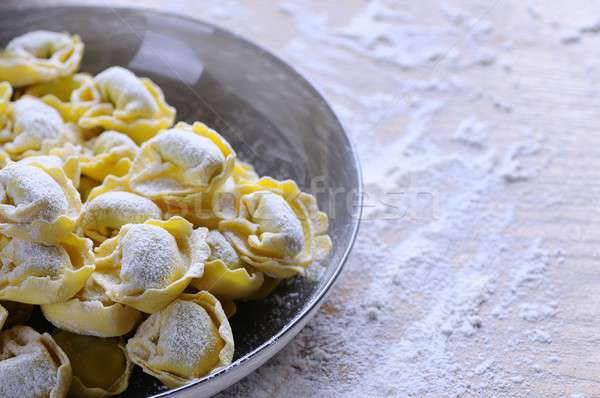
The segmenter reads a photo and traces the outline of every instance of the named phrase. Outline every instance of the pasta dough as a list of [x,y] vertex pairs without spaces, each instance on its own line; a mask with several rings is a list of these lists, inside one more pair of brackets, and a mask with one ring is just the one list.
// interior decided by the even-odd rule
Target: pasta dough
[[9,82],[15,87],[19,87],[52,80],[56,78],[73,74],[79,67],[83,54],[84,46],[79,36],[49,31],[33,31],[12,39],[0,55],[0,77],[4,80]]
[[[124,68],[115,66],[104,70],[93,79],[94,92],[99,95],[98,100],[86,110],[79,120],[79,125],[84,128],[100,128],[122,132],[128,135],[137,143],[141,143],[151,138],[160,130],[172,126],[175,119],[175,109],[166,103],[161,89],[148,78],[139,78],[130,71]],[[78,94],[89,94],[89,88],[76,91],[74,99],[77,100]]]
[[166,221],[149,220],[141,224],[128,224],[122,227],[118,235],[103,242],[96,250],[96,259],[97,271],[93,278],[105,289],[107,294],[113,301],[125,304],[146,313],[154,313],[165,307],[181,293],[188,286],[192,279],[202,276],[204,262],[210,253],[206,240],[206,229],[193,230],[191,224],[181,217],[174,217]]
[[230,364],[233,358],[234,344],[231,329],[221,305],[215,297],[205,291],[194,294],[185,294],[161,311],[150,316],[138,329],[134,337],[128,341],[127,350],[133,362],[139,365],[147,373],[157,378],[169,387],[178,387],[186,384],[209,373],[214,372]]
[[71,381],[72,371],[70,361],[64,352],[48,334],[40,334],[28,326],[16,326],[0,333],[0,381],[0,396],[7,397],[64,398],[68,393]]

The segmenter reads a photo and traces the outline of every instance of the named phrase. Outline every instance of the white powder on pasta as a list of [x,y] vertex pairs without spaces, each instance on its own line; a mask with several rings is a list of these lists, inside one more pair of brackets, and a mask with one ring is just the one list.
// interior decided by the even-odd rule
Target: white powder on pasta
[[158,105],[150,93],[139,78],[129,70],[116,66],[107,69],[97,75],[94,79],[94,81],[104,100],[111,102],[118,111],[125,111],[130,118],[150,118],[158,113]]
[[[35,221],[41,221],[52,222],[60,215],[65,213],[68,209],[69,205],[66,197],[59,184],[55,181],[47,174],[39,168],[19,163],[14,163],[0,170],[0,193],[2,201],[6,202],[9,198],[16,206],[14,214],[19,217],[20,221],[28,222]],[[27,214],[17,214],[21,207],[34,206],[38,209]]]
[[259,232],[260,234],[259,239],[271,238],[275,235],[281,238],[285,248],[285,255],[295,256],[303,250],[304,246],[304,234],[301,222],[288,203],[280,196],[274,193],[266,191],[261,191],[253,193],[242,199],[251,198],[255,201],[256,207],[250,210],[251,214],[251,220],[260,225]]
[[[198,368],[209,357],[214,357],[214,352],[218,348],[219,338],[215,325],[206,310],[197,304],[188,301],[178,300],[171,304],[162,312],[160,336],[158,340],[158,351],[166,358],[191,372],[191,370]],[[208,366],[213,365],[209,361]]]
[[65,127],[64,123],[59,113],[53,108],[47,105],[37,98],[26,96],[14,102],[13,109],[13,115],[14,123],[13,132],[16,136],[13,145],[30,149],[40,149],[44,140],[49,140],[56,139]]
[[135,194],[127,192],[112,191],[104,193],[95,198],[86,204],[82,217],[81,223],[84,229],[97,229],[102,230],[106,228],[110,228],[116,232],[124,225],[129,223],[138,224],[150,219],[161,219],[161,210],[151,200]]
[[124,288],[128,290],[142,291],[153,288],[164,288],[177,277],[178,266],[182,261],[175,238],[165,230],[159,227],[145,224],[132,224],[120,243],[122,255],[122,267],[120,273],[121,278],[125,283]]
[[57,379],[57,368],[52,358],[46,350],[37,347],[31,351],[22,353],[14,357],[0,361],[0,396],[5,397],[43,397],[48,396],[52,388],[56,387]]
[[30,276],[39,277],[55,277],[61,275],[64,269],[71,264],[68,254],[64,248],[60,246],[49,246],[18,239],[13,239],[4,247],[0,253],[0,259],[3,265],[0,269],[0,278],[4,273],[6,278],[11,282],[16,283]]
[[166,131],[160,134],[150,141],[149,144],[153,145],[165,161],[171,162],[185,170],[194,169],[195,173],[199,180],[197,183],[202,184],[208,184],[213,176],[222,170],[224,160],[224,156],[220,150],[212,141],[207,138],[185,130],[175,128]]

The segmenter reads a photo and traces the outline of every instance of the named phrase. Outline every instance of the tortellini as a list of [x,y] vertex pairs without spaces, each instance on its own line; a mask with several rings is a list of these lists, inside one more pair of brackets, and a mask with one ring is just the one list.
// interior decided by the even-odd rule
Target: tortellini
[[152,315],[139,327],[134,337],[128,341],[127,350],[133,362],[142,367],[145,372],[157,378],[169,387],[179,387],[205,375],[219,370],[231,363],[234,351],[234,343],[231,328],[219,302],[214,296],[206,292],[199,292],[195,294],[183,294],[163,310]]
[[313,262],[325,257],[331,249],[331,240],[327,234],[328,220],[326,214],[319,211],[314,196],[301,192],[294,181],[279,182],[270,178],[263,178],[255,182],[250,182],[240,187],[241,194],[239,216],[234,219],[221,221],[219,228],[240,254],[243,261],[274,278],[286,278],[303,273],[305,268]]
[[28,326],[16,326],[0,333],[0,390],[0,397],[35,397],[62,398],[67,395],[71,383],[72,371],[71,363],[65,353],[48,334],[40,334]]
[[250,271],[242,266],[239,256],[231,245],[219,231],[213,230],[208,233],[207,242],[211,250],[211,253],[204,267],[204,272],[201,278],[195,279],[191,285],[200,290],[205,290],[213,294],[221,299],[235,300],[250,297],[260,289],[264,280],[262,272]]
[[135,309],[113,301],[109,298],[103,288],[95,282],[92,276],[84,288],[73,298],[64,302],[42,305],[41,308],[45,318],[57,327],[77,334],[101,337],[115,337],[127,334],[134,328],[141,318],[141,313]]
[[173,128],[162,132],[142,145],[140,152],[134,160],[128,176],[130,187],[133,191],[145,196],[152,198],[174,195],[186,195],[201,192],[206,192],[221,186],[230,175],[235,162],[235,153],[223,137],[200,122],[196,122],[191,126],[185,123],[180,122]]
[[132,193],[120,191],[108,191],[88,200],[85,206],[81,218],[80,225],[82,229],[82,233],[97,242],[102,242],[116,235],[120,230],[123,225],[130,223],[140,224],[150,219],[161,219],[162,215],[160,208],[150,200],[144,197]]
[[46,245],[16,238],[2,237],[0,256],[0,299],[32,304],[46,304],[63,302],[74,296],[78,291],[82,289],[95,268],[91,248],[91,241],[72,235],[59,245]]
[[23,96],[11,105],[7,116],[8,120],[4,129],[0,130],[0,141],[5,142],[3,149],[14,159],[19,159],[29,155],[46,154],[53,148],[70,143],[76,143],[80,140],[79,133],[75,126],[65,124],[59,112],[39,99],[31,96]]
[[83,73],[76,74],[59,78],[46,82],[33,85],[26,88],[24,94],[40,98],[43,102],[57,110],[60,114],[63,120],[68,123],[77,123],[79,119],[85,111],[95,104],[99,99],[99,95],[93,85],[92,75]]
[[49,244],[53,244],[69,237],[76,225],[82,206],[79,195],[72,182],[67,177],[62,168],[53,167],[37,162],[31,164],[15,163],[10,164],[0,170],[0,231],[7,235]]
[[133,365],[129,359],[126,350],[119,340],[115,338],[102,338],[79,335],[60,330],[52,334],[54,339],[70,360],[73,376],[69,396],[79,398],[98,398],[112,396],[122,393],[127,388]]
[[[116,66],[107,69],[97,75],[93,80],[93,86],[99,96],[98,101],[87,109],[79,120],[79,125],[84,128],[94,128],[99,127],[109,130],[114,130],[125,133],[139,144],[153,137],[159,130],[171,127],[175,119],[175,109],[166,103],[162,90],[148,78],[139,78],[129,70]],[[86,91],[80,89],[77,93]]]
[[127,224],[121,228],[118,235],[103,242],[96,250],[96,261],[97,271],[94,275],[94,280],[104,288],[107,294],[113,301],[125,304],[146,313],[153,313],[159,311],[180,295],[193,279],[202,276],[204,262],[209,254],[210,250],[206,242],[207,229],[201,228],[194,230],[191,224],[181,217],[174,217],[166,221],[149,220],[141,224]]
[[127,135],[114,131],[105,131],[94,140],[90,153],[82,155],[81,160],[81,170],[82,174],[97,181],[102,182],[107,175],[112,175],[120,177],[126,174],[129,170],[132,161],[139,151],[139,147]]
[[39,30],[27,33],[11,40],[0,55],[0,80],[8,81],[15,87],[19,87],[52,80],[64,76],[72,75],[79,67],[83,54],[84,46],[79,36],[63,33]]

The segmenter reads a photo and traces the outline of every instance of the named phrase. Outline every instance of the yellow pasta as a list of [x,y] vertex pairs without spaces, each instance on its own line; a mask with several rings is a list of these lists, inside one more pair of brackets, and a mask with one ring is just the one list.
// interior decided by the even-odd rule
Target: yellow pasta
[[154,313],[165,307],[179,295],[190,284],[191,280],[202,275],[204,262],[210,253],[206,240],[206,229],[193,230],[192,225],[183,218],[174,217],[166,221],[156,220],[149,220],[141,224],[127,224],[121,228],[118,235],[103,242],[96,250],[96,261],[97,271],[94,275],[94,280],[106,290],[106,294],[114,301],[125,304],[146,313]]
[[129,359],[126,351],[120,340],[115,338],[103,338],[79,335],[60,330],[58,330],[52,334],[54,339],[70,360],[72,366],[73,376],[69,396],[75,398],[101,398],[119,394],[126,390],[133,367],[133,363]]
[[294,181],[278,181],[266,177],[254,182],[242,184],[239,188],[241,198],[238,218],[220,221],[219,229],[238,251],[243,261],[274,278],[287,278],[303,273],[305,268],[315,261],[324,258],[331,250],[331,240],[327,234],[328,220],[326,214],[319,211],[314,196],[301,192]]
[[213,294],[221,299],[234,300],[250,297],[258,291],[262,285],[264,280],[262,273],[248,269],[242,266],[240,258],[231,245],[219,231],[209,231],[207,241],[211,250],[211,254],[205,264],[202,278],[194,279],[191,285],[199,290],[205,290]]
[[0,397],[37,397],[60,398],[66,397],[71,383],[72,371],[71,364],[65,353],[48,334],[40,334],[28,326],[16,326],[11,329],[0,332],[0,381]]
[[15,87],[19,87],[48,81],[75,73],[79,67],[83,54],[84,46],[79,36],[49,31],[34,31],[22,35],[11,40],[0,54],[0,76]]
[[63,302],[42,305],[41,308],[45,318],[57,327],[77,334],[101,337],[113,337],[122,336],[130,332],[141,319],[141,313],[135,309],[113,301],[109,298],[103,288],[95,282],[92,276],[87,282],[86,286],[72,298]]
[[142,367],[145,372],[157,378],[168,387],[178,387],[189,383],[209,373],[217,371],[231,363],[234,351],[234,344],[232,332],[226,316],[218,300],[208,292],[200,292],[195,294],[184,294],[163,310],[152,315],[139,327],[134,337],[128,341],[127,350],[133,362]]
[[0,300],[8,300],[31,304],[46,304],[63,302],[74,296],[77,292],[83,288],[94,269],[93,259],[90,241],[72,234],[69,239],[58,245],[46,245],[16,238],[2,237],[0,256]]
[[81,143],[81,136],[77,127],[71,124],[65,124],[59,112],[36,97],[24,96],[10,105],[4,128],[0,130],[0,142],[5,142],[3,149],[14,159],[20,159],[26,156],[41,154],[47,154],[52,148],[61,147],[69,143]]
[[129,170],[132,161],[139,151],[138,146],[127,135],[114,131],[106,131],[99,135],[93,142],[90,153],[81,155],[81,173],[86,176],[97,181],[103,181],[107,175],[113,175],[119,177],[126,175]]
[[[105,70],[93,78],[94,91],[99,97],[83,114],[79,120],[79,125],[84,128],[95,128],[100,127],[106,130],[113,130],[128,134],[136,143],[141,143],[153,137],[159,130],[171,127],[175,119],[175,109],[166,103],[162,90],[148,78],[139,78],[130,71],[124,68],[115,66]],[[80,90],[76,90],[72,100],[76,102],[90,100],[89,87],[85,86]]]
[[66,175],[62,168],[36,162],[30,164],[12,163],[0,170],[0,231],[6,235],[48,244],[53,244],[69,238],[75,227],[81,211],[81,203],[79,195],[72,182]]
[[213,130],[201,123],[197,122],[192,125],[180,122],[173,128],[162,132],[142,145],[140,152],[133,162],[129,175],[129,186],[133,191],[145,196],[153,198],[174,195],[186,195],[201,192],[209,192],[224,183],[230,175],[235,162],[235,153],[226,140]]

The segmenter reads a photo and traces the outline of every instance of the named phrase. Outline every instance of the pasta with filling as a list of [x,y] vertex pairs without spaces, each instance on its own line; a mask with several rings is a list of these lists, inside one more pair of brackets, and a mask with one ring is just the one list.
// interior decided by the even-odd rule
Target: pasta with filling
[[94,269],[93,257],[90,241],[72,234],[69,239],[58,245],[46,245],[16,238],[2,237],[0,256],[0,300],[8,300],[31,304],[46,304],[63,302],[74,296],[77,292],[83,288]]
[[26,164],[16,162],[8,165],[0,170],[0,231],[6,235],[27,239],[42,243],[53,244],[70,237],[80,215],[82,205],[79,195],[72,182],[66,175],[64,169],[37,162]]
[[72,298],[64,302],[42,305],[41,309],[46,319],[58,328],[79,334],[101,337],[113,337],[122,336],[130,332],[137,324],[141,318],[141,313],[135,309],[113,301],[108,297],[104,289],[94,281],[93,275],[87,282],[84,288]]
[[107,175],[114,175],[118,177],[126,175],[129,170],[132,161],[139,151],[139,147],[133,141],[129,136],[115,131],[105,131],[94,140],[90,152],[81,156],[81,170],[82,174],[97,181],[102,182]]
[[15,87],[20,87],[42,82],[46,82],[61,77],[71,75],[77,71],[80,65],[84,49],[84,45],[79,36],[63,33],[40,30],[27,33],[12,39],[0,54],[0,78],[11,83]]
[[56,330],[53,334],[53,338],[69,358],[72,368],[73,377],[68,397],[79,398],[102,398],[119,394],[126,390],[133,367],[133,363],[129,359],[125,348],[118,338],[102,338],[75,334],[62,330]]
[[106,290],[106,294],[113,300],[147,313],[153,313],[159,311],[180,295],[193,279],[202,276],[204,262],[208,256],[210,250],[206,242],[207,229],[201,228],[194,230],[191,224],[181,217],[174,217],[166,221],[156,220],[149,220],[141,224],[128,224],[123,226],[115,237],[104,241],[96,250],[96,272],[93,279]]
[[326,214],[319,211],[314,196],[300,191],[296,183],[290,180],[281,182],[264,176],[255,182],[250,182],[239,186],[240,197],[239,213],[238,218],[220,221],[219,229],[240,254],[241,260],[274,278],[287,278],[303,273],[305,268],[315,261],[324,258],[331,250],[331,240],[327,234],[328,222]]
[[56,343],[52,337],[46,333],[40,334],[30,327],[26,326],[16,326],[10,329],[0,332],[0,390],[0,396],[9,398],[16,397],[62,398],[66,397],[70,387],[72,375],[72,368],[69,359],[61,348]]
[[36,97],[24,96],[11,104],[7,117],[8,121],[4,129],[0,130],[0,141],[5,142],[3,149],[14,159],[20,159],[26,156],[41,154],[46,154],[53,148],[60,147],[68,143],[80,143],[81,139],[79,132],[75,126],[70,124],[65,124],[59,112]]
[[143,144],[138,155],[134,160],[128,176],[130,188],[135,192],[151,198],[158,198],[171,195],[186,195],[201,192],[209,192],[224,183],[230,175],[233,168],[236,154],[226,140],[213,130],[198,121],[192,125],[180,122],[174,128],[163,131],[153,138]]
[[232,362],[234,350],[234,343],[231,328],[219,301],[208,292],[199,292],[195,294],[183,294],[163,310],[152,315],[140,325],[135,335],[127,342],[127,350],[133,362],[142,367],[143,371],[157,378],[165,385],[172,388],[187,384],[212,372],[218,371]]
[[162,216],[160,208],[150,200],[146,198],[133,193],[121,191],[109,191],[98,196],[88,201],[84,207],[81,218],[80,224],[83,234],[100,243],[118,234],[122,226],[129,223],[140,224],[150,219],[161,219]]
[[68,123],[76,123],[86,110],[99,101],[100,96],[93,84],[92,76],[86,73],[78,73],[73,75],[62,77],[46,82],[33,85],[26,88],[24,94],[40,98],[43,102],[57,110],[60,114],[63,120]]
[[[99,95],[99,99],[85,111],[79,120],[79,126],[86,128],[101,128],[107,130],[115,130],[126,134],[139,144],[153,137],[159,130],[171,127],[175,119],[175,109],[166,103],[162,90],[148,78],[139,78],[133,72],[118,66],[114,66],[105,70],[93,78],[94,91]],[[86,85],[80,90],[76,90],[73,98],[74,102],[87,99],[82,96],[89,97],[89,89]]]
[[208,233],[207,242],[210,248],[211,252],[204,266],[204,272],[201,278],[193,279],[192,286],[198,289],[207,291],[215,295],[220,299],[235,300],[246,298],[252,295],[258,291],[264,282],[263,273],[248,269],[243,266],[239,256],[231,245],[219,231],[213,230]]

